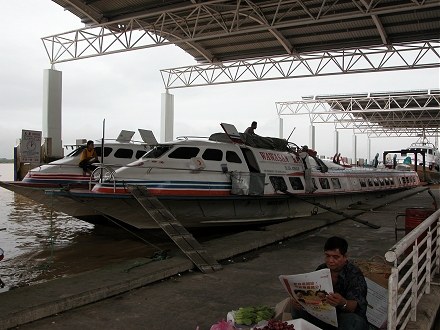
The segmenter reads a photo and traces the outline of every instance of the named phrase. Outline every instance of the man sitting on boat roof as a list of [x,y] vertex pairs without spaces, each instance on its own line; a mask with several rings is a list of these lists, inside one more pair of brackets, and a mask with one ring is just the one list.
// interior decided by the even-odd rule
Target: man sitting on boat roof
[[257,134],[255,132],[255,130],[257,127],[257,123],[258,122],[254,121],[250,124],[252,125],[246,129],[244,133],[253,135]]

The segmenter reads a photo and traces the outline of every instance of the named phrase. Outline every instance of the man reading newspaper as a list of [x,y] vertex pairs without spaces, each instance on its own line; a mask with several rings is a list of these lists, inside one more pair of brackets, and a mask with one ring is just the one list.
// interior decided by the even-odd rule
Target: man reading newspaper
[[348,244],[345,239],[335,236],[328,239],[324,245],[325,263],[318,266],[317,271],[311,273],[285,276],[281,275],[280,280],[292,297],[292,319],[300,318],[304,319],[323,329],[358,330],[368,330],[368,324],[366,316],[367,304],[367,285],[364,277],[360,269],[348,260],[347,256]]

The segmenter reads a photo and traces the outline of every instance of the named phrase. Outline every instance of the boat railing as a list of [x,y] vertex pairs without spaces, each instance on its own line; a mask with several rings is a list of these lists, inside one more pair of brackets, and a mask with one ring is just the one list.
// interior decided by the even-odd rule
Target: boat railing
[[423,295],[430,293],[433,278],[435,274],[439,274],[440,268],[440,210],[438,210],[427,218],[385,253],[385,257],[388,262],[393,263],[388,281],[388,313],[387,330],[404,329],[409,321],[416,321],[416,315],[417,307]]
[[209,137],[201,136],[179,136],[175,138],[177,139],[175,140],[183,140],[196,139],[205,140],[209,139]]
[[[117,140],[118,139],[104,139],[104,144],[114,144],[116,145],[125,143],[127,144],[131,144],[148,145],[145,141],[135,140],[126,141],[122,142]],[[84,143],[78,144],[66,144],[62,146],[67,150],[74,150],[80,147],[85,147],[86,145],[86,140]],[[94,142],[95,146],[101,146],[102,140],[95,140]]]
[[[37,167],[41,169],[42,166],[56,167],[63,168],[76,168],[81,169],[77,163],[47,163],[45,164],[41,164]],[[119,164],[103,163],[105,164],[99,163],[94,163],[95,165],[100,166],[105,166],[113,168],[118,168],[126,166],[128,164],[123,163]]]
[[92,190],[93,186],[98,182],[112,182],[114,191],[115,191],[116,187],[115,171],[111,167],[104,165],[100,165],[95,168],[90,176],[89,183],[89,190]]

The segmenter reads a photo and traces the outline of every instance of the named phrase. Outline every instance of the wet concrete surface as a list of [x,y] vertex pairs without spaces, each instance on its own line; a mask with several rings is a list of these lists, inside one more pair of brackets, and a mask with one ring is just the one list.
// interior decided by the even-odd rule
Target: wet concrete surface
[[[199,272],[188,259],[178,253],[169,259],[156,261],[146,258],[139,258],[109,265],[92,271],[6,292],[0,295],[0,328],[16,327],[20,329],[147,329],[151,330],[162,329],[210,329],[211,325],[226,317],[228,311],[236,309],[241,306],[262,305],[273,306],[287,296],[278,278],[279,274],[292,274],[313,271],[323,260],[323,244],[328,237],[336,235],[345,237],[349,243],[349,256],[354,259],[369,260],[374,257],[383,257],[385,253],[395,242],[395,216],[409,207],[432,207],[432,198],[425,191],[404,199],[400,195],[368,201],[357,208],[371,211],[361,214],[355,210],[348,211],[369,222],[380,226],[380,229],[374,229],[352,220],[344,220],[333,214],[323,214],[312,217],[269,226],[262,230],[253,230],[216,238],[202,243],[207,249],[223,266],[222,270],[207,274]],[[410,323],[411,329],[429,329],[435,318],[435,314],[423,321]],[[440,291],[433,287],[431,297],[440,304]],[[398,228],[404,228],[404,220],[401,216],[398,220]],[[417,313],[426,314],[422,301]],[[404,235],[404,231],[397,231],[398,240]],[[439,192],[437,188],[433,193],[439,201]],[[383,204],[390,203],[374,210],[375,205]],[[433,302],[428,305],[433,309]]]

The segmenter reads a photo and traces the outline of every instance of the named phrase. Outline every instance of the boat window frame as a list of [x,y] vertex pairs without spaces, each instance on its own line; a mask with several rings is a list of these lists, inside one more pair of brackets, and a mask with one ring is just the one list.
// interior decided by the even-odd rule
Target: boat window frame
[[136,159],[139,159],[143,157],[148,151],[149,150],[137,150],[135,156]]
[[[206,148],[203,152],[201,157],[202,157],[203,160],[211,161],[215,161],[220,162],[223,160],[223,154],[224,156],[223,150],[215,148]],[[212,158],[206,157],[212,155],[217,156],[217,157]],[[218,159],[218,155],[214,155],[220,153],[220,159]]]
[[[231,163],[242,164],[243,162],[241,158],[240,157],[237,152],[231,150],[227,150],[225,155],[226,159],[227,162]],[[232,157],[231,159],[231,155],[235,155]],[[234,158],[235,156],[235,160]],[[237,160],[239,161],[236,161]]]
[[[330,183],[327,177],[319,177],[318,180],[320,185],[322,189],[329,190],[330,188]],[[324,181],[324,185],[323,183]]]
[[69,157],[75,157],[81,154],[82,152],[86,147],[87,146],[83,145],[81,146],[80,146],[75,149],[65,156],[66,158]]
[[114,152],[113,157],[120,159],[132,159],[133,157],[134,151],[133,149],[123,148],[116,148],[118,149]]
[[[287,191],[288,189],[284,176],[270,175],[269,174],[269,179],[275,191]],[[281,189],[277,189],[279,188],[279,182],[280,184],[282,180],[282,185]]]
[[[191,146],[179,146],[175,148],[166,156],[170,159],[181,159],[190,160],[188,159],[194,158],[198,156],[200,152],[200,148],[199,147]],[[174,156],[173,155],[173,154],[177,154],[179,151],[178,157]],[[181,153],[183,152],[181,151],[186,150],[186,152]],[[187,151],[192,151],[192,153],[191,153]]]
[[[296,176],[288,176],[289,182],[292,188],[292,190],[297,191],[299,190],[303,191],[305,190],[305,186],[301,178]],[[296,185],[299,183],[300,183],[300,185]],[[299,188],[300,186],[300,189]]]
[[[104,158],[108,157],[113,151],[113,147],[104,146]],[[101,146],[97,146],[94,148],[98,157],[101,157]]]
[[167,153],[175,147],[172,145],[156,145],[152,147],[142,156],[142,159],[157,159],[161,157]]
[[[342,189],[342,185],[340,180],[338,179],[340,178],[331,178],[331,182],[333,187],[333,189]],[[337,184],[334,183],[337,182]]]

